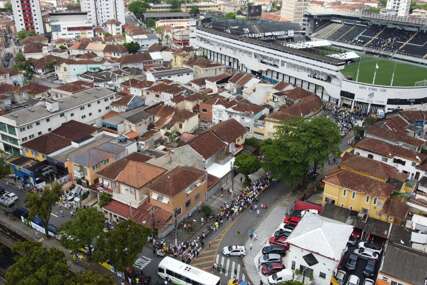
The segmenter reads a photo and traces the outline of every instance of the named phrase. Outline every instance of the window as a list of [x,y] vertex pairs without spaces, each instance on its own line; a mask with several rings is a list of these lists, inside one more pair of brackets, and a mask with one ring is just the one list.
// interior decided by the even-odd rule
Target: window
[[[20,129],[21,132],[25,131],[25,127],[23,127],[21,128]],[[0,129],[0,130],[4,131],[6,131],[6,129],[2,130],[4,129],[1,129],[1,128],[0,126]],[[0,125],[1,126],[1,124],[2,124],[5,126],[3,123],[1,123]]]
[[101,103],[99,99],[97,102],[97,104],[100,104]]
[[49,133],[51,130],[51,128],[48,128]]
[[200,193],[197,193],[195,196],[195,200],[199,200],[200,196]]
[[81,105],[80,110],[84,110],[84,108],[86,107],[82,106]]
[[32,135],[29,135],[29,139],[35,138],[34,137],[33,133]]
[[50,122],[50,119],[48,118],[47,117],[46,122]]
[[368,154],[368,156],[366,156],[370,159],[373,159],[373,155],[372,154]]
[[366,198],[366,202],[369,203],[369,200],[370,198],[367,194]]
[[92,116],[92,113],[89,113],[89,116]]
[[37,127],[39,124],[40,126],[40,122],[36,122]]
[[294,270],[295,270],[296,266],[296,265],[295,261],[292,261],[291,265],[291,269]]
[[107,106],[106,105],[105,110],[107,110],[111,107]]
[[91,107],[91,104],[89,102],[88,107]]
[[188,208],[191,204],[191,199],[185,202],[185,207]]
[[345,189],[343,192],[343,197],[346,197],[347,191]]
[[60,117],[64,117],[64,115],[66,114],[62,113],[61,112]]
[[388,162],[388,159],[386,157],[382,157],[382,161],[384,162]]
[[39,137],[42,133],[40,130],[38,133]]
[[357,192],[352,192],[352,199],[355,199],[356,193]]
[[373,204],[376,205],[377,204],[377,200],[376,196],[373,200]]
[[182,211],[181,208],[176,208],[175,211],[175,215],[178,216],[180,215]]
[[31,124],[27,126],[27,130],[31,129],[33,126]]
[[396,158],[394,158],[393,161],[395,163],[405,166],[406,162],[403,160]]
[[98,109],[98,112],[101,113],[103,111],[100,109]]
[[414,162],[413,161],[411,165],[414,167],[416,166],[416,163]]
[[326,278],[326,274],[322,272],[319,272],[319,277],[325,279]]

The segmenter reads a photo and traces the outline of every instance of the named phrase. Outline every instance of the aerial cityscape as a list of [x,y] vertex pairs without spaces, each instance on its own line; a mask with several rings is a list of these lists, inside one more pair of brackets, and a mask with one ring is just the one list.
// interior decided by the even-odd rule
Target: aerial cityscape
[[402,285],[427,285],[427,0],[53,0],[0,0],[0,285]]

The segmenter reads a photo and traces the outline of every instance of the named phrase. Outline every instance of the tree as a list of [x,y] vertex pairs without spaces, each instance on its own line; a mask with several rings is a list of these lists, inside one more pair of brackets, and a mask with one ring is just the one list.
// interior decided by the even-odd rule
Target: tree
[[201,14],[200,13],[200,11],[198,6],[192,6],[190,12],[190,14],[195,15]]
[[99,201],[98,203],[101,208],[105,206],[109,203],[111,202],[112,198],[111,194],[104,192],[102,192],[99,196]]
[[155,20],[150,18],[151,19],[147,19],[145,24],[147,24],[145,25],[149,28],[154,28],[156,24],[156,21]]
[[284,179],[293,186],[304,181],[310,169],[316,172],[318,168],[328,159],[329,155],[338,153],[338,147],[341,139],[338,127],[334,122],[325,117],[316,117],[311,119],[297,118],[285,122],[277,128],[276,134],[273,140],[266,141],[261,148],[265,158],[263,162],[264,168],[270,171],[277,178]]
[[7,164],[6,163],[4,159],[2,158],[0,158],[0,178],[5,176],[11,173],[11,169],[9,165]]
[[227,19],[235,19],[236,18],[236,14],[233,12],[228,12],[230,13],[226,13],[224,17]]
[[64,224],[62,231],[65,235],[63,242],[66,247],[75,252],[84,247],[87,251],[87,255],[91,257],[94,245],[99,237],[103,231],[104,225],[104,215],[95,208],[80,208],[73,219]]
[[261,166],[261,164],[257,157],[255,155],[247,153],[244,153],[240,154],[236,157],[234,165],[237,171],[247,176],[252,173],[253,173],[258,170]]
[[130,43],[125,43],[124,45],[127,49],[129,53],[135,53],[139,51],[140,47],[139,43],[135,42],[128,42]]
[[179,11],[181,7],[181,0],[167,0],[167,3],[171,5],[171,9],[174,11]]
[[93,271],[85,271],[85,272],[77,274],[75,276],[73,280],[73,285],[112,285],[116,283],[109,277],[98,273]]
[[101,235],[97,242],[94,254],[95,258],[100,262],[108,260],[114,266],[115,270],[122,272],[127,268],[133,265],[138,255],[141,251],[150,233],[150,230],[139,225],[131,221],[123,221],[118,224],[110,231]]
[[72,276],[68,269],[64,253],[54,248],[46,249],[39,243],[27,241],[25,242],[17,243],[14,248],[14,250],[17,254],[16,262],[9,268],[5,275],[6,285],[15,285],[40,284],[59,285],[68,284],[68,281]]
[[7,1],[4,6],[4,9],[7,11],[12,12],[12,5],[10,1]]
[[35,192],[31,192],[27,194],[26,205],[29,211],[29,215],[31,219],[38,216],[41,220],[45,229],[45,233],[48,237],[48,227],[51,214],[52,210],[54,206],[59,200],[61,193],[61,185],[57,183],[53,183],[45,187],[41,193]]
[[25,59],[25,56],[20,52],[18,52],[15,57],[15,64],[14,68],[17,70],[24,72],[24,77],[28,80],[30,80],[32,77],[34,73],[33,67],[31,63]]
[[137,18],[141,18],[143,14],[146,10],[148,8],[148,4],[144,1],[138,0],[134,0],[136,1],[132,1],[128,6],[128,10],[134,14]]
[[17,32],[16,34],[17,38],[21,41],[26,38],[30,36],[34,36],[36,34],[32,31],[20,30],[22,31]]

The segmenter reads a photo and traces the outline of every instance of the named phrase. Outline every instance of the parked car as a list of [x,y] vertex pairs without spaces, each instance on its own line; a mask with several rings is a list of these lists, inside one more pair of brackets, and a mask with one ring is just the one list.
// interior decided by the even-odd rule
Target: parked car
[[277,238],[282,237],[280,236],[285,236],[286,238],[289,237],[289,236],[292,232],[292,230],[288,229],[281,229],[281,228],[277,230],[274,233],[274,237]]
[[378,259],[379,255],[377,252],[369,251],[371,250],[366,250],[363,248],[358,248],[354,250],[353,253],[356,254],[362,258],[373,259]]
[[350,254],[347,261],[345,265],[345,268],[349,270],[355,270],[357,264],[358,256],[355,254]]
[[375,275],[376,267],[376,260],[373,259],[369,259],[367,262],[363,271],[363,274],[367,277],[373,277]]
[[275,262],[273,263],[269,263],[263,264],[261,268],[261,272],[262,274],[267,276],[280,271],[286,267],[281,263],[279,262]]
[[338,270],[338,271],[335,277],[336,277],[336,279],[340,285],[343,285],[344,283],[345,277],[347,273],[343,270]]
[[360,283],[360,278],[357,276],[353,274],[351,275],[350,276],[347,282],[347,285],[359,285]]
[[289,244],[285,241],[288,239],[284,236],[277,238],[276,239],[273,235],[269,240],[270,245],[276,245],[283,246],[287,251],[289,248]]
[[278,229],[289,230],[293,231],[295,229],[295,225],[288,224],[282,223],[280,224]]
[[222,253],[226,256],[244,256],[246,255],[246,251],[244,246],[238,245],[231,245],[233,246],[228,246],[224,247]]
[[262,250],[263,255],[264,254],[268,254],[272,253],[284,255],[286,252],[287,251],[285,247],[278,245],[267,245],[269,246],[265,246]]
[[0,205],[2,205],[6,207],[12,207],[19,198],[18,197],[15,193],[6,191],[4,191],[0,198]]
[[363,242],[359,242],[358,246],[359,248],[363,248],[363,252],[368,252],[368,251],[374,255],[375,255],[374,253],[379,256],[382,252],[382,247],[371,242],[367,242],[361,241]]
[[282,283],[293,279],[293,271],[289,269],[284,269],[280,271],[276,273],[275,273],[268,277],[268,283],[272,285]]
[[281,262],[281,258],[282,259],[280,254],[275,254],[271,253],[273,254],[266,254],[262,255],[259,259],[259,263],[260,265],[268,263],[279,262]]
[[364,285],[374,285],[375,283],[375,281],[371,279],[367,278],[365,278],[364,281]]
[[286,224],[296,225],[301,220],[305,213],[310,212],[318,213],[321,212],[322,207],[320,205],[304,201],[299,200],[297,201],[296,201],[292,210],[289,214],[285,216],[284,221],[285,225]]

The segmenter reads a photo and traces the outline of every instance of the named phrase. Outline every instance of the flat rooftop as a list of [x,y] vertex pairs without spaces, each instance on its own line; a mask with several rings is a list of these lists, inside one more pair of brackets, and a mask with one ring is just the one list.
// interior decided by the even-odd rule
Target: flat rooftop
[[56,114],[69,110],[74,109],[80,106],[97,100],[103,98],[110,96],[115,95],[115,92],[106,88],[96,87],[71,95],[60,100],[56,100],[59,104],[59,110],[54,112],[49,112],[46,107],[46,101],[40,101],[31,106],[15,110],[4,115],[2,117],[6,118],[10,120],[15,121],[16,126],[20,126],[45,118],[50,117]]

